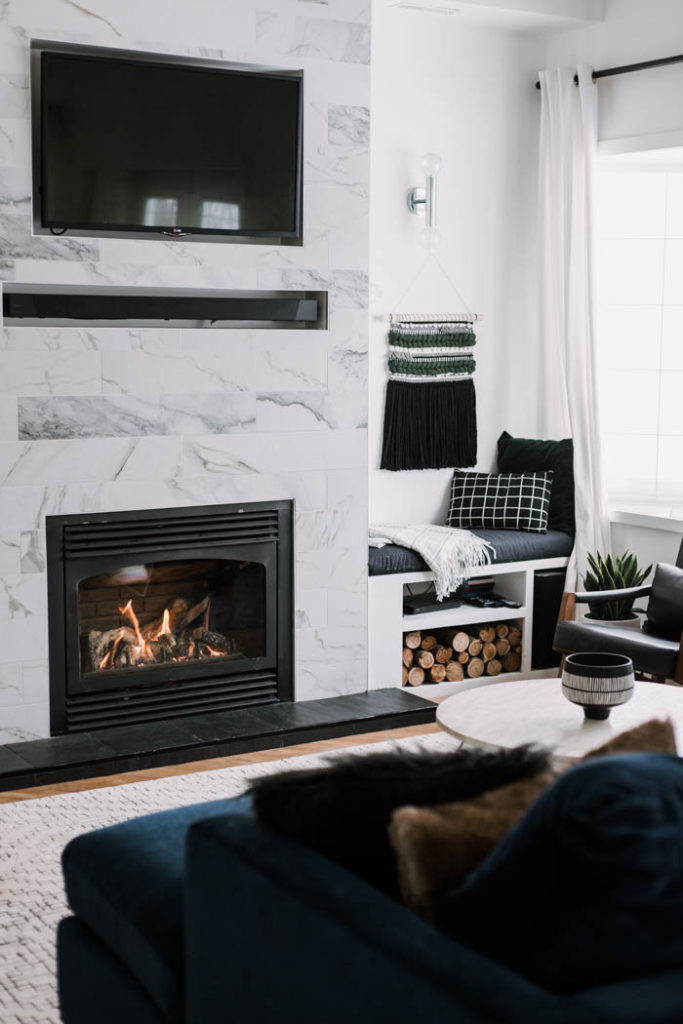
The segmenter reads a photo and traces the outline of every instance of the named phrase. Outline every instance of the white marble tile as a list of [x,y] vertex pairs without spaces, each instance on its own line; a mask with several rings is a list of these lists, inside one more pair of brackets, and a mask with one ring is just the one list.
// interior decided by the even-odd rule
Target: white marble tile
[[327,661],[339,660],[343,657],[353,660],[360,660],[366,656],[366,629],[359,627],[328,626],[322,629],[296,629],[296,643],[297,661],[301,663],[320,663],[324,665]]
[[29,71],[29,34],[23,23],[22,13],[24,0],[10,0],[9,16],[0,23],[0,65],[4,73],[28,77]]
[[0,665],[0,730],[2,726],[2,709],[24,703],[24,696],[22,666],[20,662]]
[[233,392],[222,395],[207,394],[200,402],[194,394],[140,397],[127,395],[117,396],[41,398],[20,399],[18,405],[19,439],[118,437],[123,436],[175,436],[185,434],[228,434],[256,429],[256,396]]
[[[0,616],[0,647],[3,659],[7,662],[19,661],[25,658],[38,659],[47,658],[48,653],[47,632],[47,616],[40,619],[35,616],[18,616],[12,617]],[[0,604],[4,603],[4,595],[0,592]]]
[[282,271],[281,278],[283,288],[326,290],[329,292],[329,299],[332,310],[347,309],[365,309],[368,305],[368,275],[362,271],[340,269],[327,271],[290,269]]
[[42,625],[47,619],[47,583],[45,574],[12,575],[4,573],[0,580],[0,619],[23,619]]
[[331,145],[340,146],[369,147],[369,132],[370,116],[368,107],[337,104],[329,104],[328,109],[328,139]]
[[248,391],[319,390],[325,386],[327,369],[327,356],[324,333],[298,330],[288,331],[256,331],[250,332],[185,330],[183,334],[183,348],[185,356],[197,368],[214,380],[214,389],[222,381],[226,387]]
[[13,396],[8,397],[0,396],[0,442],[5,441],[16,441],[18,437],[18,411],[16,398]]
[[20,487],[0,487],[0,520],[7,531],[43,530],[44,525],[44,516],[51,515],[76,514],[103,510],[108,507],[103,503],[102,485],[93,483],[53,486],[36,485]]
[[348,268],[362,268],[367,266],[369,239],[369,214],[365,213],[348,221],[338,227],[331,229],[329,235],[330,261],[334,266]]
[[60,352],[6,351],[2,357],[2,388],[5,395],[20,395],[24,396],[98,394],[102,390],[101,375],[101,358],[98,352]]
[[52,441],[30,441],[13,444],[0,444],[0,487],[19,487],[36,483],[59,485],[92,481],[105,481],[121,479],[171,479],[180,472],[180,438],[117,438],[75,439]]
[[18,574],[21,570],[20,562],[21,560],[21,544],[19,531],[15,531],[8,533],[0,533],[0,574]]
[[202,361],[186,354],[137,352],[102,353],[102,368],[103,390],[105,394],[135,395],[154,394],[186,394],[190,391],[198,395],[238,389],[230,380],[227,368],[220,365],[219,360],[214,360],[215,366],[207,365],[209,360]]
[[307,350],[303,344],[295,342],[248,341],[243,345],[239,339],[189,339],[184,331],[183,355],[160,353],[102,353],[103,392],[110,394],[187,394],[193,392],[198,395],[235,391],[272,390],[316,390],[324,386],[326,373],[326,351],[309,341]]
[[0,348],[10,351],[58,351],[69,352],[92,351],[137,351],[167,354],[180,353],[182,340],[181,331],[172,329],[142,328],[69,327],[9,326],[0,330]]
[[[327,475],[323,472],[302,472],[298,473],[256,474],[229,474],[177,479],[172,481],[141,481],[134,484],[120,481],[104,484],[99,495],[100,507],[113,511],[218,504],[245,501],[265,501],[285,499],[294,499],[298,509],[312,509],[324,507],[327,495]],[[2,492],[0,492],[0,513],[2,510]]]
[[[0,250],[4,256],[16,259],[27,258],[75,260],[97,259],[98,250],[97,243],[91,240],[68,235],[60,236],[32,236],[31,231],[31,217],[26,214],[0,212]],[[0,123],[0,134],[3,127]]]
[[25,214],[31,213],[31,173],[29,168],[0,167],[0,209],[6,212],[15,212]]
[[0,117],[0,166],[31,168],[31,163],[30,121]]
[[317,661],[310,662],[298,659],[295,668],[295,700],[312,700],[363,692],[367,689],[367,658],[352,660],[345,657],[338,659],[330,657],[326,660],[324,667]]
[[363,629],[367,629],[367,587],[363,586],[355,589],[341,590],[332,589],[328,591],[328,622],[330,626],[354,627]]
[[338,510],[321,509],[314,511],[300,511],[296,515],[297,553],[300,556],[308,552],[323,549],[337,548],[343,540],[343,533],[345,525],[344,513]]
[[304,588],[329,588],[344,589],[362,586],[367,578],[367,541],[362,547],[357,544],[352,548],[338,547],[305,551],[297,554],[296,574],[297,586]]
[[313,17],[297,17],[293,23],[289,17],[270,11],[260,11],[257,15],[257,41],[268,46],[271,51],[297,57],[316,57],[332,61],[368,64],[370,59],[370,33],[367,24]]
[[301,589],[296,593],[295,606],[295,626],[301,628],[317,628],[327,625],[327,607],[328,591],[322,588],[312,590]]
[[0,743],[11,743],[40,738],[49,737],[49,703],[33,705],[24,705],[0,710]]
[[[257,287],[257,271],[253,268],[242,268],[232,271],[220,265],[157,265],[148,262],[116,263],[95,262],[84,259],[61,263],[48,260],[26,257],[17,260],[17,277],[28,283],[53,283],[66,284],[185,288],[225,288],[248,289]],[[136,240],[138,245],[144,246],[148,244],[145,240]]]
[[184,476],[231,473],[266,473],[320,470],[351,467],[364,465],[366,446],[364,431],[331,431],[297,434],[250,434],[228,437],[200,437],[186,438],[184,442]]
[[328,472],[328,508],[340,508],[345,510],[354,509],[363,509],[367,515],[368,491],[367,474],[364,469],[358,469],[346,470],[342,469]]
[[22,573],[42,573],[46,571],[46,556],[43,532],[35,531],[25,531],[20,533],[20,568]]
[[11,118],[28,119],[30,113],[29,108],[29,84],[28,77],[23,75],[1,73],[0,78],[0,110],[4,119]]
[[23,689],[25,703],[34,705],[43,704],[49,700],[49,675],[48,664],[46,660],[39,661],[28,661],[23,663]]
[[327,392],[305,392],[264,394],[257,396],[257,430],[265,432],[346,429],[364,428],[367,424],[367,400],[364,393],[356,391],[331,393]]
[[360,148],[341,148],[326,144],[306,159],[306,169],[308,189],[306,196],[308,213],[315,216],[315,222],[330,228],[352,220],[362,215],[367,215],[369,208],[369,150]]

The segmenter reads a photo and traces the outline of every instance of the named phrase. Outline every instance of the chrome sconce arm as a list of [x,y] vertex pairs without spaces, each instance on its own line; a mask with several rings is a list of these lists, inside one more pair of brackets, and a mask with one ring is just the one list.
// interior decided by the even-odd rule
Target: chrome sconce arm
[[424,213],[425,221],[425,227],[421,234],[421,240],[426,248],[435,248],[440,240],[436,226],[436,197],[437,175],[441,166],[441,157],[435,153],[427,153],[422,157],[421,166],[426,176],[425,187],[415,187],[409,190],[407,199],[409,211],[414,214]]

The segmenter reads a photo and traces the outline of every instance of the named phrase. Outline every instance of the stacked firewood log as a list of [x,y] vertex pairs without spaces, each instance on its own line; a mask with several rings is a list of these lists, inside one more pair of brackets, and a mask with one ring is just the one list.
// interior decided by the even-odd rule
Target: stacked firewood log
[[403,685],[418,686],[424,683],[440,683],[446,681],[464,681],[467,677],[475,679],[484,675],[495,676],[501,673],[518,671],[521,665],[522,641],[521,630],[514,624],[500,623],[461,629],[441,629],[429,634],[416,630],[405,633],[403,638],[402,675]]

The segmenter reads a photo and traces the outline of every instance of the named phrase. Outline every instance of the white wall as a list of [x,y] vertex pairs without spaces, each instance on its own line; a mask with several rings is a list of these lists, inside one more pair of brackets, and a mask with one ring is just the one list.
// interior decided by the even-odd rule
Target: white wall
[[[366,413],[368,214],[369,11],[364,1],[330,0],[324,5],[273,0],[255,6],[243,0],[194,0],[177,4],[131,0],[91,0],[84,5],[53,0],[0,1],[0,278],[18,281],[182,287],[330,289],[329,332],[8,328],[0,332],[0,740],[48,733],[47,608],[44,515],[292,498],[296,499],[296,697],[304,700],[366,689],[367,468]],[[31,237],[31,162],[28,105],[29,40],[31,36],[304,69],[304,247],[297,248],[142,240]]]
[[[683,36],[683,4],[677,0],[607,0],[605,21],[548,36],[545,60],[547,66],[570,65],[584,62],[597,69],[645,61],[680,53]],[[682,132],[683,128],[683,64],[599,80],[599,137],[604,140]]]
[[406,210],[407,189],[424,182],[419,160],[424,151],[438,151],[444,162],[438,181],[438,227],[443,240],[436,254],[471,310],[485,315],[477,327],[476,372],[480,469],[494,468],[496,439],[504,428],[518,435],[536,436],[538,407],[536,371],[535,224],[538,100],[534,84],[539,57],[534,42],[512,32],[458,25],[458,19],[404,10],[378,0],[373,9],[371,164],[371,284],[369,449],[371,522],[397,520],[431,522],[444,520],[450,470],[394,473],[379,470],[386,369],[386,325],[378,319],[384,312],[459,312],[462,306],[438,267],[432,262],[405,295],[426,254],[417,241],[423,221]]

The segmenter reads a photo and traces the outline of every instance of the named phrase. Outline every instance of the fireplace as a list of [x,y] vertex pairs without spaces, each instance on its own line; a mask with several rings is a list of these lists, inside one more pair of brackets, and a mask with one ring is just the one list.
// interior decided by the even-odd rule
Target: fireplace
[[51,731],[52,735],[292,700],[292,502],[274,502],[105,514],[47,516],[48,590]]

